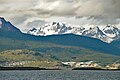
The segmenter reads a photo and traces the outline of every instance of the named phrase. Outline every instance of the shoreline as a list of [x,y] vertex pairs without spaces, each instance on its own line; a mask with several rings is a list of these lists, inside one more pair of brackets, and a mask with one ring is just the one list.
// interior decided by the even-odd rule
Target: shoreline
[[96,68],[74,68],[71,70],[98,70],[102,71],[100,70],[105,71],[119,71],[120,69],[108,69]]
[[[12,70],[67,70],[69,69],[65,69],[53,68],[46,68],[32,67],[0,67],[0,71],[4,71],[9,70],[7,71]],[[109,71],[119,71],[120,69],[108,69],[94,68],[74,68],[68,70],[95,70]]]
[[56,68],[52,69],[44,68],[34,67],[0,67],[0,71],[3,70],[61,70]]

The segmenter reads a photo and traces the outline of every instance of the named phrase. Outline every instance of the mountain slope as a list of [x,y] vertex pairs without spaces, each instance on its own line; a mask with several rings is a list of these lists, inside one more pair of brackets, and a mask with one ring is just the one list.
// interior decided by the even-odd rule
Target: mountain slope
[[21,33],[21,31],[13,25],[8,21],[7,22],[4,18],[0,17],[0,30],[8,32]]
[[[39,47],[35,47],[38,46],[43,46],[41,45],[45,46],[43,44],[39,44],[37,43],[42,43],[46,44],[46,47],[50,45],[45,43],[51,43],[56,45],[71,46],[76,46],[81,48],[85,48],[89,50],[93,50],[99,52],[108,53],[106,54],[120,55],[119,52],[120,54],[120,49],[116,47],[103,42],[97,39],[92,38],[78,35],[70,34],[57,35],[45,36],[37,36],[26,34],[21,33],[20,30],[15,27],[10,23],[6,21],[2,21],[6,23],[2,23],[2,25],[0,29],[0,43],[1,41],[0,45],[3,45],[1,46],[0,46],[2,51],[3,48],[3,50],[8,49],[20,49],[18,48],[23,49],[23,48],[30,49],[36,49],[38,48],[39,50]],[[11,43],[9,39],[13,40],[11,41]],[[10,26],[10,31],[9,29]],[[5,30],[2,29],[4,28]],[[3,18],[2,20],[4,20]],[[8,41],[7,39],[8,37]],[[25,43],[22,43],[23,42]]]
[[82,36],[71,34],[68,34],[64,35],[56,35],[44,37],[39,37],[39,40],[53,43],[57,44],[66,45],[73,46],[77,46],[85,48],[92,50],[93,50],[106,53],[117,55],[120,55],[119,52],[120,54],[120,50],[117,48],[101,41],[97,39],[90,38],[88,37]]
[[112,39],[105,35],[99,28],[100,27],[93,27],[95,28],[91,28],[88,30],[84,31],[82,35],[95,38],[99,39],[108,43],[109,43],[113,40]]
[[[69,61],[74,61],[78,62],[79,61],[90,60],[99,62],[103,64],[110,64],[120,59],[120,57],[112,55],[105,54],[101,53],[97,53],[93,51],[88,52],[90,51],[88,50],[84,51],[85,53],[78,52],[79,49],[80,48],[74,48],[74,50],[71,48],[66,48],[66,50],[64,50],[65,48],[61,50],[59,50],[59,51],[56,55],[56,51],[58,50],[52,49],[54,51],[44,52],[45,53],[31,50],[23,50],[19,49],[15,50],[9,50],[1,52],[0,53],[0,66],[2,62],[3,63],[6,63],[7,61],[7,65],[14,62],[14,63],[16,62],[20,62],[18,63],[23,62],[24,64],[22,65],[26,66],[25,65],[27,66],[29,62],[30,63],[34,63],[28,66],[28,67],[32,66],[39,66],[39,67],[45,65],[43,64],[47,64],[46,66],[50,65],[49,64],[45,62],[47,61],[51,62],[51,60],[54,64],[54,62]],[[78,53],[73,54],[72,52],[76,52]],[[41,63],[38,62],[42,62],[42,63],[42,65],[40,65],[41,64]],[[36,64],[36,65],[32,65],[34,64],[36,63]]]
[[120,39],[118,39],[116,40],[111,43],[110,44],[110,45],[120,49]]

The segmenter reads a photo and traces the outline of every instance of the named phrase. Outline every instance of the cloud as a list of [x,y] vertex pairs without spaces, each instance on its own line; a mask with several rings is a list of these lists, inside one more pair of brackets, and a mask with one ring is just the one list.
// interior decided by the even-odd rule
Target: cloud
[[[113,24],[114,25],[115,24],[119,24],[120,22],[120,21],[117,17],[116,19],[107,18],[99,16],[100,17],[96,16],[88,16],[90,17],[86,17],[86,20],[90,21],[90,24],[98,25],[102,25]],[[83,17],[76,17],[76,19],[81,19]]]
[[[76,17],[77,23],[86,23],[84,22],[85,20],[87,25],[88,23],[93,24],[109,24],[107,23],[114,24],[120,24],[120,5],[120,0],[0,0],[0,16],[3,16],[14,23],[16,25],[24,23],[24,22],[30,18],[34,18],[34,17],[38,18],[42,18],[51,19],[51,17],[65,17],[69,22],[69,18],[72,17]],[[72,21],[70,19],[70,22],[74,22],[76,23],[75,19]],[[79,19],[81,20],[78,20]],[[36,21],[35,22],[36,24]]]
[[46,16],[48,17],[53,16],[79,16],[83,17],[92,16],[101,16],[107,18],[120,18],[120,8],[119,10],[120,4],[120,0],[39,0],[34,8],[31,9],[31,10],[36,12],[37,14],[35,15],[39,15],[45,17],[43,16],[47,17]]
[[10,18],[14,24],[19,24],[25,21],[32,16],[26,15],[21,15],[19,16],[12,17]]
[[28,14],[34,16],[42,17],[59,16],[79,16],[83,17],[88,16],[101,16],[107,18],[120,18],[120,8],[119,10],[120,4],[120,0],[36,0],[38,1],[32,0],[23,0],[25,1],[21,0],[0,0],[0,8],[1,6],[0,11],[2,13],[6,13],[4,12],[10,13],[15,12]]
[[43,25],[47,23],[45,20],[35,20],[31,22],[28,22],[27,25],[28,28],[34,28],[32,27],[39,28]]

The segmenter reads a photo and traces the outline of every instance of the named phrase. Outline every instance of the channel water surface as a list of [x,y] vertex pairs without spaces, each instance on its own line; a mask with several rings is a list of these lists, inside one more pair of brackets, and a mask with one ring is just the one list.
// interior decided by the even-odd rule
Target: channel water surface
[[53,70],[49,71],[41,70],[37,70],[25,71],[27,70],[23,71],[19,71],[17,70],[15,71],[0,71],[0,80],[120,80],[120,71],[94,71],[90,70],[86,71],[87,70],[70,71],[64,70],[66,71],[58,70],[54,71],[56,70],[51,71]]

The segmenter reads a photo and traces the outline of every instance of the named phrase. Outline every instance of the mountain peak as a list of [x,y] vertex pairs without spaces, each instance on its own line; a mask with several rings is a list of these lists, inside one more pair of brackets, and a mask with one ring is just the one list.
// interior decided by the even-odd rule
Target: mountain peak
[[107,25],[103,30],[106,35],[112,38],[116,38],[115,39],[119,38],[120,32],[120,30],[115,26],[111,25]]
[[[109,24],[102,30],[97,26],[95,27],[91,27],[87,30],[83,27],[71,25],[68,25],[64,23],[58,22],[53,22],[49,24],[44,24],[46,25],[42,26],[38,29],[33,28],[33,29],[28,31],[27,33],[32,35],[41,36],[55,35],[68,34],[74,34],[79,35],[86,36],[99,39],[105,42],[109,43],[114,40],[118,39],[118,36],[117,37],[117,38],[113,38],[117,36],[116,35],[120,34],[118,33],[120,32],[117,27],[113,26]],[[110,36],[112,35],[108,35],[108,32],[112,32],[113,33],[114,31],[114,35]]]
[[101,31],[97,25],[96,27],[92,28],[91,28],[88,30],[84,31],[82,35],[90,37],[99,39],[105,42],[110,43],[111,41],[111,39],[107,36],[104,34],[102,30]]
[[101,31],[98,26],[92,28],[89,30],[93,30],[97,32],[100,31]]
[[27,33],[30,34],[35,35],[37,35],[33,33],[36,33],[37,29],[33,27],[33,28],[28,31]]
[[32,31],[30,31],[30,30],[26,33],[34,35],[35,34],[37,34],[37,36],[41,36],[39,35],[44,36],[50,35],[54,35],[58,34],[56,35],[67,34],[81,34],[85,28],[79,28],[67,25],[65,23],[57,22],[53,22],[49,24],[45,24],[44,26],[40,27],[40,29]]
[[4,19],[5,21],[4,17],[0,17],[0,19]]
[[17,32],[21,32],[19,29],[14,26],[8,21],[7,21],[2,17],[0,17],[0,30],[5,31]]
[[106,26],[103,30],[107,29],[112,30],[117,29],[118,31],[118,28],[116,26],[112,25],[110,25],[110,24]]
[[59,25],[59,22],[52,22],[52,25]]
[[95,34],[102,33],[102,32],[99,28],[98,26],[92,28],[91,26],[88,30],[85,31],[87,35],[88,34]]
[[36,31],[37,29],[33,27],[33,28],[29,30],[31,31]]
[[6,22],[5,18],[4,17],[0,17],[0,20],[2,23]]
[[3,24],[7,21],[2,17],[0,17],[0,24],[2,27],[2,23]]

